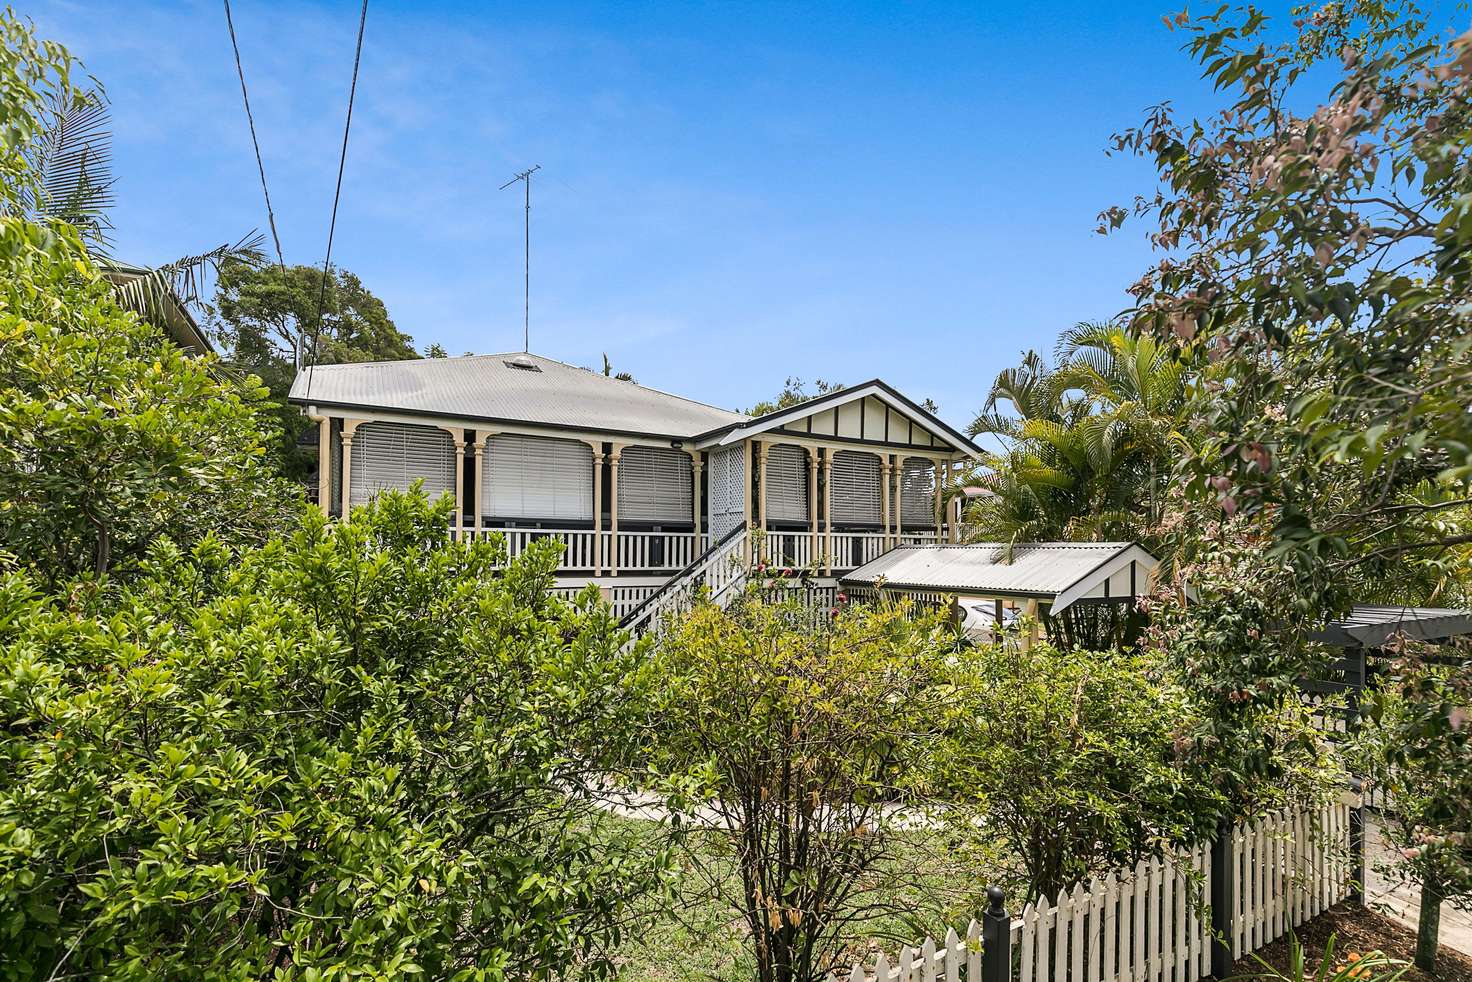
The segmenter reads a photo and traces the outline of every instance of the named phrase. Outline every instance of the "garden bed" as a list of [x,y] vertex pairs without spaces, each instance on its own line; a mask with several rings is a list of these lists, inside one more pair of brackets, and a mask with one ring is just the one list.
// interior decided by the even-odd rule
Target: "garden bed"
[[[1416,938],[1413,930],[1389,918],[1354,905],[1342,904],[1298,928],[1298,936],[1305,949],[1305,958],[1311,970],[1322,959],[1326,943],[1331,935],[1335,936],[1336,962],[1349,952],[1367,953],[1377,949],[1391,958],[1412,961]],[[1472,958],[1442,944],[1437,955],[1437,973],[1433,976],[1412,967],[1403,978],[1409,982],[1472,982]],[[1290,943],[1284,938],[1259,951],[1257,955],[1276,969],[1287,971]],[[1263,968],[1250,954],[1234,964],[1233,976],[1262,974]]]

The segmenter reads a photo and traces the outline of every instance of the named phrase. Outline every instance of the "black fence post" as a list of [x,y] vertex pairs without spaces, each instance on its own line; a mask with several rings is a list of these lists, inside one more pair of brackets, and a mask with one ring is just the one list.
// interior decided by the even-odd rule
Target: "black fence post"
[[1365,885],[1367,873],[1365,831],[1364,785],[1361,779],[1351,776],[1350,785],[1353,792],[1357,797],[1355,802],[1351,805],[1349,819],[1349,847],[1351,855],[1351,874],[1353,878],[1346,898],[1352,903],[1363,906],[1365,894]]
[[989,908],[983,916],[983,949],[982,982],[1011,982],[1011,954],[1010,950],[1011,918],[1004,908],[1004,892],[998,887],[988,887]]
[[1211,849],[1211,919],[1213,939],[1211,953],[1211,974],[1218,980],[1230,977],[1233,961],[1234,916],[1236,909],[1236,870],[1233,861],[1233,825],[1224,824],[1219,828]]

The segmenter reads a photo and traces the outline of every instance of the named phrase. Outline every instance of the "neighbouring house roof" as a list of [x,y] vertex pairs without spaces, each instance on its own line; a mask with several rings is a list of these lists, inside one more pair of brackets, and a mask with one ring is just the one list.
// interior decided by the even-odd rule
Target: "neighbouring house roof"
[[1384,646],[1397,636],[1419,641],[1440,641],[1459,636],[1472,635],[1472,611],[1457,609],[1375,605],[1355,605],[1347,617],[1331,622],[1310,638],[1337,647],[1357,647],[1374,648]]
[[[480,422],[500,422],[687,440],[710,429],[747,420],[746,416],[543,357],[519,352],[444,358],[316,366],[301,370],[294,382],[288,400],[303,405],[358,408]],[[533,367],[514,367],[519,362]]]
[[930,591],[969,596],[1034,599],[1050,603],[1054,614],[1081,600],[1120,600],[1142,595],[1150,591],[1159,561],[1135,542],[1088,543],[1048,542],[1040,543],[980,543],[960,545],[901,545],[841,578],[843,586],[874,587],[882,580],[885,587],[903,591]]
[[[877,400],[934,436],[948,449],[979,457],[980,451],[970,440],[938,417],[879,379],[826,393],[801,403],[771,412],[755,418],[745,418],[724,424],[698,436],[696,441],[702,445],[729,445],[777,429],[793,431],[797,422],[822,415],[831,416],[836,431],[840,422],[839,407],[869,400]],[[810,429],[813,434],[821,436],[838,435]]]
[[[164,330],[176,344],[187,351],[203,354],[214,350],[212,345],[182,300],[170,290],[158,318],[163,322],[156,325]],[[97,260],[98,267],[103,276],[115,285],[122,286],[154,271],[148,268],[112,260]]]

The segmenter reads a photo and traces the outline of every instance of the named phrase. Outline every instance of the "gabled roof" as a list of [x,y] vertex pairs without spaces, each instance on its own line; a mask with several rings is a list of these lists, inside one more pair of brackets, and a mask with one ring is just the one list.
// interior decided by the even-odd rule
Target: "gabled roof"
[[971,596],[1035,599],[1050,603],[1054,614],[1081,600],[1119,600],[1149,593],[1159,561],[1135,542],[1086,543],[1046,542],[1017,544],[991,543],[899,546],[841,578],[844,586],[874,587],[882,578],[884,587],[900,590],[919,590]]
[[288,398],[295,404],[366,409],[477,422],[522,424],[685,440],[710,429],[744,421],[749,417],[536,355],[516,353],[317,366],[299,372]]
[[[795,431],[799,421],[831,417],[834,431],[808,429],[813,435],[842,437],[840,430],[845,406],[858,409],[855,417],[862,427],[866,414],[862,404],[871,400],[882,405],[910,423],[918,425],[927,435],[927,442],[977,458],[981,452],[967,437],[881,380],[874,379],[867,382],[833,391],[801,403],[756,417],[730,423],[701,434],[696,438],[699,445],[727,445],[774,430]],[[876,434],[863,434],[862,430],[849,438],[876,439]],[[903,440],[887,440],[881,441],[917,445],[909,436]]]

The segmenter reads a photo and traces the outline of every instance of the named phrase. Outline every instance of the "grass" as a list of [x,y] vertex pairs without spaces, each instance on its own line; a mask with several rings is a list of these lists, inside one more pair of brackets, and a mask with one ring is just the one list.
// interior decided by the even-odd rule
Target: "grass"
[[[746,926],[739,910],[728,901],[740,897],[740,883],[735,864],[719,834],[697,833],[685,844],[679,859],[676,910],[654,913],[647,927],[627,939],[617,952],[620,979],[635,982],[733,982],[751,979],[755,973]],[[855,928],[835,966],[843,975],[854,961],[870,962],[879,949],[893,957],[902,944],[917,943],[928,934],[940,938],[950,925],[962,930],[970,916],[982,910],[984,882],[974,870],[969,872],[932,836],[913,834],[898,842],[893,855],[871,878],[862,901],[872,908]],[[657,846],[661,831],[657,823],[619,817],[614,820],[634,835],[647,836],[651,850]]]

